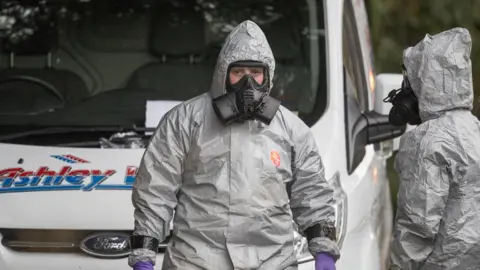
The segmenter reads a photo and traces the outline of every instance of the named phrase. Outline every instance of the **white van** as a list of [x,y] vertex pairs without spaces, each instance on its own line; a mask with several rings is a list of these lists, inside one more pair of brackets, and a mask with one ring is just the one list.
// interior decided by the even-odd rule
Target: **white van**
[[[277,62],[273,95],[308,124],[314,134],[326,168],[326,175],[336,190],[336,219],[342,256],[337,265],[339,270],[385,270],[392,222],[392,216],[385,162],[391,151],[393,139],[403,133],[404,129],[391,127],[387,122],[388,106],[380,101],[391,89],[400,85],[401,75],[382,75],[375,78],[367,17],[363,0],[237,0],[233,1],[203,0],[153,0],[121,1],[117,0],[57,1],[52,0],[35,7],[21,6],[7,0],[1,13],[0,34],[2,38],[0,69],[0,270],[111,270],[128,269],[126,257],[130,251],[128,237],[133,227],[133,211],[130,190],[146,144],[160,117],[174,105],[208,90],[217,56],[223,40],[233,26],[246,19],[256,21],[266,33]],[[299,247],[299,270],[314,269],[313,257]],[[157,263],[161,264],[166,241],[160,247]]]

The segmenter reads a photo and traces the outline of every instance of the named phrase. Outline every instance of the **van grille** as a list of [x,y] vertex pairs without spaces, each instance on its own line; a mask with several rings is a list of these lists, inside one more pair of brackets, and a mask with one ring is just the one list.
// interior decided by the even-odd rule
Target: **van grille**
[[[34,229],[0,229],[0,232],[3,236],[2,245],[18,252],[37,252],[60,253],[78,253],[82,252],[79,247],[82,240],[88,236],[95,233],[99,233],[101,231],[77,230],[56,230]],[[164,242],[159,245],[159,252],[164,253],[170,237],[168,237]],[[108,231],[111,232],[119,232],[131,234],[131,231]]]

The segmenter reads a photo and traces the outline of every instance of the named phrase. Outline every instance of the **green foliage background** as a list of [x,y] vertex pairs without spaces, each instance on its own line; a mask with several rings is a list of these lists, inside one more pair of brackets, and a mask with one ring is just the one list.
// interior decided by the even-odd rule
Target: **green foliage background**
[[475,87],[476,97],[474,112],[480,116],[480,101],[477,99],[480,94],[480,72],[475,72],[480,66],[480,0],[366,0],[366,5],[368,10],[371,30],[372,43],[376,59],[376,72],[379,73],[389,72],[400,73],[400,68],[402,61],[402,54],[404,49],[417,43],[428,33],[432,35],[454,27],[462,27],[468,29],[472,37],[473,42],[471,58],[473,65],[473,82],[478,82]]
[[[413,46],[425,37],[427,33],[432,35],[456,27],[462,27],[469,30],[473,40],[471,57],[473,68],[473,77],[475,92],[474,113],[480,117],[480,72],[474,72],[480,68],[480,0],[366,0],[366,4],[370,22],[372,43],[375,55],[376,73],[400,73],[401,69],[403,49]],[[388,170],[394,208],[396,205],[396,198],[398,187],[398,179],[393,166],[395,155],[388,160]]]

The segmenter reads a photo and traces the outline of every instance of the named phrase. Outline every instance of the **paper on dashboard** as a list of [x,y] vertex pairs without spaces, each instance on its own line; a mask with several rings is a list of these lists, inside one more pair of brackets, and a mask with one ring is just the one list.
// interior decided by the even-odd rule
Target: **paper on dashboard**
[[155,128],[158,126],[159,122],[164,115],[169,111],[176,106],[182,102],[180,101],[176,101],[156,100],[147,100],[146,104],[146,108],[145,127],[148,128]]

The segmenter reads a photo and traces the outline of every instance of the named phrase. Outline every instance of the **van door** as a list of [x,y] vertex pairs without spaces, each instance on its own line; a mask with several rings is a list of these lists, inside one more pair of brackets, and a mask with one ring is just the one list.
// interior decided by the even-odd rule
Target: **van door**
[[[361,41],[353,6],[351,0],[345,0],[344,5],[342,34],[343,40],[344,105],[346,138],[347,168],[350,182],[354,188],[349,195],[348,210],[348,221],[349,233],[347,237],[353,237],[361,240],[363,248],[355,253],[363,261],[358,264],[367,269],[380,269],[386,254],[381,251],[387,249],[384,239],[389,238],[387,227],[391,224],[391,214],[389,214],[388,195],[388,183],[386,179],[385,160],[377,157],[373,145],[356,144],[355,139],[360,131],[356,128],[356,124],[363,114],[369,111],[369,93],[370,85],[367,79]],[[355,250],[359,247],[348,247]]]

